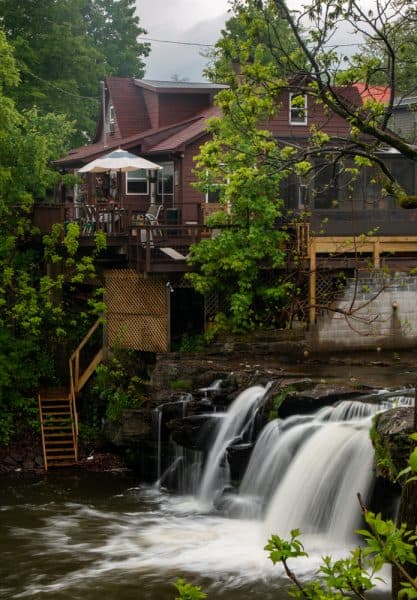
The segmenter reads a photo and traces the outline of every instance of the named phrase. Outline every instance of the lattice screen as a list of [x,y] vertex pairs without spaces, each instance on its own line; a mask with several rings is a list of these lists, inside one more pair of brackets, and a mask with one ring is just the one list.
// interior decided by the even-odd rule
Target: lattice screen
[[169,352],[169,309],[166,282],[160,279],[145,279],[132,269],[108,270],[105,275],[106,285],[107,321],[107,342],[109,347],[121,346],[137,350],[156,352]]
[[328,306],[334,299],[336,292],[334,282],[335,273],[330,271],[326,272],[317,271],[316,288],[316,304],[321,305]]

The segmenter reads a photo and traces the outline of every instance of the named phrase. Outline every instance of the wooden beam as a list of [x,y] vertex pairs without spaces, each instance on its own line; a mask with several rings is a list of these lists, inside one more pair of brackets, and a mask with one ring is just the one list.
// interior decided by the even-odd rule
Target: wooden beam
[[314,323],[316,319],[316,271],[316,251],[315,240],[311,239],[310,247],[309,252],[310,263],[309,280],[309,322]]

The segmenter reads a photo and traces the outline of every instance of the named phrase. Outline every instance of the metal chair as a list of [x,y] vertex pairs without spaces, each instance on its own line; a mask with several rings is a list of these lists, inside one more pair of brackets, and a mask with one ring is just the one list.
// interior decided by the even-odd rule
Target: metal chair
[[[148,208],[145,214],[145,223],[154,227],[159,226],[159,216],[162,208],[162,204],[151,204]],[[161,229],[152,229],[151,234],[162,237],[162,233]]]

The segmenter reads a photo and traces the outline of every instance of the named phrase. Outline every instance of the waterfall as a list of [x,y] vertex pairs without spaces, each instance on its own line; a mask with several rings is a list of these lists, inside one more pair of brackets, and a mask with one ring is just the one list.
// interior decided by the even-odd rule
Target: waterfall
[[[324,535],[328,538],[348,543],[351,539],[356,525],[360,523],[360,511],[356,495],[359,491],[366,499],[373,482],[372,466],[373,462],[373,451],[369,436],[371,415],[382,409],[377,405],[344,401],[333,407],[326,407],[317,412],[310,421],[287,428],[271,450],[276,459],[282,451],[293,454],[292,461],[278,459],[281,469],[279,481],[267,505],[263,526],[266,537],[274,532],[286,538],[293,528],[299,528],[303,533]],[[264,484],[260,474],[261,482],[257,484],[260,490]],[[254,485],[253,479],[245,485]],[[274,473],[275,482],[278,476]]]
[[221,491],[229,482],[229,477],[227,461],[225,459],[225,454],[228,446],[245,431],[252,421],[257,408],[265,393],[265,388],[261,386],[253,386],[244,391],[236,398],[223,418],[216,438],[207,458],[205,469],[203,473],[198,495],[201,500],[208,505],[212,504],[217,492]]
[[172,462],[162,475],[155,485],[161,487],[167,484],[169,488],[175,488],[180,494],[196,494],[197,492],[201,473],[203,458],[203,454],[201,451],[188,449],[184,448],[172,441],[172,445],[174,450],[174,457]]

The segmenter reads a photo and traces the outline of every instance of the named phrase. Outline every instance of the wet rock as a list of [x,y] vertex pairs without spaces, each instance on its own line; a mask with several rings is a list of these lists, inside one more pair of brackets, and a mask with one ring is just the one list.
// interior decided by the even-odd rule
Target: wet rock
[[172,439],[178,444],[186,448],[194,450],[207,451],[209,447],[219,423],[218,417],[213,412],[213,415],[204,414],[202,415],[195,415],[171,421],[168,426],[172,433]]
[[150,416],[145,414],[143,410],[139,409],[128,409],[123,411],[119,423],[105,423],[104,432],[106,439],[117,447],[139,442],[150,433],[151,427],[149,420]]
[[44,465],[44,460],[42,456],[38,455],[37,454],[34,461],[36,466],[39,467],[43,467]]
[[23,468],[26,470],[33,470],[34,466],[34,461],[29,458],[26,458],[23,462]]
[[393,480],[395,479],[397,474],[406,466],[409,455],[415,444],[409,437],[413,430],[414,410],[410,407],[399,407],[383,412],[376,416],[375,422],[375,426],[372,432],[372,440],[375,448],[375,452],[377,475]]
[[322,407],[330,405],[337,401],[358,398],[362,393],[357,389],[349,386],[334,384],[320,383],[311,388],[313,389],[292,392],[288,392],[280,407],[279,412],[281,418],[297,414],[307,414],[315,411]]
[[228,447],[227,452],[227,457],[230,468],[230,473],[232,481],[239,482],[241,481],[247,468],[254,445],[253,443],[235,444]]

